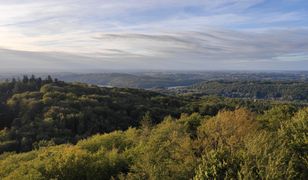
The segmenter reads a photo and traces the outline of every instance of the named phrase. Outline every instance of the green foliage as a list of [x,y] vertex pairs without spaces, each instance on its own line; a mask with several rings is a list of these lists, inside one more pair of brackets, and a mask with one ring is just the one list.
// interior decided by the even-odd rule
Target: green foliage
[[104,88],[82,84],[69,84],[58,81],[53,81],[50,77],[45,80],[24,77],[22,81],[7,82],[0,85],[1,106],[0,113],[1,120],[0,141],[0,160],[0,179],[306,179],[308,163],[308,141],[307,137],[308,129],[308,109],[306,105],[279,103],[271,101],[255,101],[214,97],[176,96],[168,96],[148,91],[130,89]]
[[[205,117],[202,116],[198,113],[194,113],[190,115],[184,114],[182,114],[182,115],[178,121],[178,123],[179,123],[183,124],[187,134],[188,133],[189,133],[191,138],[196,138],[197,136],[197,132],[198,128],[203,120],[205,120]],[[209,118],[208,116],[207,118]]]
[[10,179],[22,179],[22,177],[29,179],[103,179],[110,179],[110,177],[114,176],[120,172],[124,172],[128,171],[128,159],[123,154],[119,154],[117,150],[114,149],[107,151],[103,148],[94,153],[92,153],[77,146],[65,145],[57,146],[45,148],[32,152],[18,155],[8,155],[5,159],[1,161],[0,165],[2,168],[0,171],[0,175],[1,179],[5,178]]
[[129,129],[125,132],[121,131],[114,131],[114,132],[102,135],[95,135],[85,140],[82,140],[77,143],[77,146],[88,151],[92,152],[96,152],[103,147],[107,150],[111,150],[115,148],[121,152],[125,150],[125,149],[133,146],[135,142],[138,137],[138,133],[136,129]]
[[54,146],[55,144],[56,143],[52,140],[46,141],[48,140],[43,140],[33,143],[34,150],[35,149],[39,149],[45,147]]
[[[244,155],[245,162],[242,166],[241,175],[249,178],[256,179],[305,179],[307,176],[308,159],[307,158],[308,146],[307,131],[308,127],[307,123],[308,117],[308,112],[306,107],[305,109],[300,110],[291,118],[281,122],[278,129],[269,131],[267,128],[245,142],[247,148]],[[288,116],[286,111],[284,116]],[[276,108],[272,110],[276,112]]]
[[195,174],[196,172],[194,179],[196,180],[211,179],[237,179],[242,159],[239,157],[231,153],[229,150],[225,149],[219,149],[217,150],[211,150],[206,153],[202,157],[201,162],[197,168]]
[[146,112],[144,116],[142,118],[140,122],[141,127],[144,128],[151,128],[152,124],[153,126],[152,119],[150,113],[151,112]]
[[283,105],[281,106],[276,106],[271,109],[267,111],[261,116],[259,118],[263,125],[263,126],[273,130],[277,130],[280,126],[282,122],[289,120],[290,120],[294,113],[295,113],[296,109],[294,106],[288,105]]
[[[0,102],[6,108],[4,112],[0,112],[0,117],[4,117],[0,130],[6,128],[9,135],[1,139],[0,146],[0,152],[9,151],[28,151],[34,148],[40,140],[53,140],[56,144],[69,143],[75,143],[79,140],[97,133],[102,133],[111,132],[115,130],[124,130],[132,126],[137,127],[143,118],[145,112],[149,112],[152,118],[150,122],[157,123],[159,122],[167,115],[179,116],[180,112],[180,107],[184,106],[186,102],[182,102],[176,98],[142,90],[110,88],[100,88],[96,86],[81,84],[69,84],[58,81],[53,81],[50,77],[44,81],[33,78],[28,78],[25,76],[23,80],[0,84],[0,95],[4,100]],[[17,83],[21,89],[15,92],[14,88]],[[32,88],[28,88],[29,83],[36,85]],[[4,94],[10,92],[8,96]]]
[[[37,148],[37,143],[43,140],[47,141],[52,140],[56,144],[71,143],[75,143],[79,140],[98,133],[106,133],[118,130],[125,130],[131,127],[136,127],[143,126],[144,134],[148,134],[148,130],[154,125],[162,121],[165,116],[170,115],[177,118],[183,113],[190,114],[196,112],[204,115],[215,116],[220,110],[232,110],[243,107],[256,112],[262,112],[269,109],[273,105],[272,102],[262,101],[254,102],[249,100],[231,99],[216,97],[170,96],[149,91],[133,89],[107,88],[102,88],[91,85],[77,83],[71,84],[53,80],[49,77],[45,80],[33,77],[29,78],[26,76],[21,80],[17,80],[0,84],[0,130],[7,128],[7,136],[0,139],[0,152],[11,151],[25,152]],[[196,136],[196,126],[198,126],[200,118],[193,118],[185,123],[186,128],[192,138]]]
[[151,133],[146,140],[142,143],[138,153],[139,153],[138,157],[134,166],[133,167],[133,172],[137,172],[134,174],[130,174],[129,177],[133,177],[139,179],[188,179],[193,177],[193,170],[196,164],[196,159],[194,155],[193,150],[192,142],[185,130],[184,126],[175,122],[169,117],[159,125],[153,129]]
[[234,152],[243,146],[245,138],[256,131],[258,127],[257,120],[256,122],[254,114],[245,109],[238,109],[232,112],[230,111],[222,111],[216,116],[202,123],[198,130],[198,139],[201,143],[201,147],[205,147],[203,151],[221,149],[219,148],[226,147]]
[[[201,116],[198,112],[191,115],[183,114],[178,120],[168,116],[163,122],[148,129],[139,129],[131,128],[125,131],[116,131],[99,135],[95,135],[87,139],[80,140],[76,145],[56,145],[48,141],[41,141],[36,144],[37,149],[26,153],[5,153],[0,156],[0,179],[7,179],[137,179],[270,179],[305,179],[307,175],[307,151],[307,132],[308,108],[301,109],[288,119],[281,121],[278,129],[269,129],[261,124],[266,122],[267,116],[263,115],[259,116],[245,109],[240,108],[234,111],[221,111],[214,117]],[[288,111],[278,111],[286,114],[279,116],[271,116],[271,118],[278,117],[288,117]],[[7,130],[1,131],[1,137],[5,138],[8,134]],[[277,106],[270,111],[277,112]],[[273,113],[264,113],[270,115]]]
[[211,95],[215,95],[234,98],[270,99],[283,100],[287,100],[307,101],[308,97],[308,87],[307,82],[303,81],[271,81],[267,80],[267,81],[262,80],[257,81],[247,80],[225,81],[221,80],[216,81],[207,81],[197,84],[193,85],[192,87],[186,88],[186,92],[187,91],[191,93]]

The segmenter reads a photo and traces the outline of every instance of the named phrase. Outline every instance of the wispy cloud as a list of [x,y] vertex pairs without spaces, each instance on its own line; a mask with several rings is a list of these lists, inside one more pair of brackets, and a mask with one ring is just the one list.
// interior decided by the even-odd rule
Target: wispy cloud
[[[67,67],[71,64],[77,67],[102,68],[106,67],[123,68],[129,67],[140,68],[152,67],[159,68],[173,67],[182,69],[186,68],[195,69],[210,64],[215,67],[240,69],[254,67],[261,68],[255,64],[269,63],[267,67],[276,68],[277,63],[285,63],[278,68],[284,67],[288,68],[291,63],[308,61],[307,57],[308,47],[308,9],[303,6],[307,2],[303,1],[290,2],[285,0],[280,3],[272,4],[264,0],[216,0],[195,0],[191,1],[181,0],[128,0],[124,1],[86,0],[48,0],[44,1],[34,0],[27,0],[23,1],[13,0],[0,3],[0,55],[3,67],[14,67],[14,61],[23,64],[30,63],[34,66]],[[292,6],[287,6],[292,2]]]

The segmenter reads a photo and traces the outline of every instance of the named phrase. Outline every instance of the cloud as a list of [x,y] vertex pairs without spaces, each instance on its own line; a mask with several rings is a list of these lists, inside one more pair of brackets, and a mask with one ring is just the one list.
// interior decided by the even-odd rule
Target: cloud
[[210,30],[205,33],[199,32],[186,32],[163,34],[131,34],[127,33],[111,34],[102,34],[99,38],[102,42],[107,41],[111,44],[113,43],[117,44],[118,48],[123,48],[123,50],[130,51],[147,50],[152,51],[153,57],[158,57],[161,55],[171,57],[187,57],[184,55],[190,56],[194,54],[202,58],[214,58],[217,60],[224,60],[231,57],[235,58],[248,59],[272,58],[282,54],[288,54],[308,51],[308,29],[294,30],[284,29],[286,30],[273,30],[260,33],[242,31],[220,30]]
[[120,0],[111,1],[99,0],[48,0],[44,1],[36,0],[27,0],[23,1],[13,0],[0,2],[0,54],[1,68],[12,67],[17,64],[29,68],[34,67],[41,68],[45,66],[56,68],[93,68],[103,67],[118,68],[165,68],[170,67],[179,69],[184,68],[197,69],[210,64],[216,68],[239,68],[260,67],[256,64],[268,63],[268,67],[275,68],[276,64],[282,63],[281,68],[290,63],[306,63],[307,59],[308,45],[307,11],[304,7],[295,10],[284,8],[271,11],[266,11],[261,7],[268,2],[261,0],[216,0],[195,0],[191,1],[183,0],[128,0],[124,1]]
[[[78,69],[82,68],[87,69],[105,68],[151,69],[209,69],[254,69],[257,67],[260,69],[277,69],[277,67],[290,69],[294,66],[298,67],[298,63],[308,64],[307,53],[302,52],[308,52],[308,29],[296,30],[280,30],[257,33],[241,31],[220,30],[212,30],[205,33],[192,31],[188,32],[157,34],[139,34],[133,33],[102,34],[94,38],[97,44],[95,53],[86,53],[89,51],[80,51],[83,53],[41,52],[35,52],[4,50],[0,51],[0,63],[7,65],[2,68],[13,68],[17,64],[23,67],[41,68],[48,67],[56,69]],[[262,63],[264,67],[258,67]]]

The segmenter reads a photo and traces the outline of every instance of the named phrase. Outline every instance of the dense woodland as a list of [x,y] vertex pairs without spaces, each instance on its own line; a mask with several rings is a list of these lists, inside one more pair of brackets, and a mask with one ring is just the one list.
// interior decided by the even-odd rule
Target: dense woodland
[[218,71],[191,71],[193,72],[185,71],[161,71],[157,72],[153,72],[133,72],[103,73],[75,73],[59,74],[55,73],[53,76],[61,80],[68,82],[81,82],[91,84],[102,85],[106,85],[115,87],[144,88],[148,89],[159,88],[165,88],[177,86],[190,86],[199,83],[203,81],[219,81],[223,80],[234,81],[304,81],[308,81],[308,71],[299,72],[301,71],[293,72],[262,72]]
[[[87,72],[71,73],[52,73],[52,77],[53,77],[66,82],[80,82],[88,84],[127,88],[138,88],[149,89],[166,88],[178,86],[189,86],[204,82],[205,81],[238,81],[247,82],[254,81],[269,81],[276,82],[280,81],[285,82],[285,81],[292,82],[308,82],[308,71],[278,71],[274,72],[232,71],[158,71],[149,72],[135,71],[112,71],[104,70],[103,73],[101,71],[88,73]],[[7,79],[18,78],[22,78],[24,74],[14,73],[6,73],[0,72],[0,81],[4,81]],[[49,74],[43,73],[36,73],[36,76],[43,77],[48,77]],[[27,75],[31,77],[31,74]]]
[[159,74],[143,73],[139,74],[133,73],[134,74],[120,73],[106,73],[102,74],[96,73],[91,74],[74,74],[56,75],[56,77],[67,82],[84,82],[82,83],[101,85],[107,86],[127,88],[142,88],[147,89],[160,87],[181,86],[189,86],[202,81],[200,76],[193,75],[189,74]]
[[45,79],[25,76],[21,79],[15,79],[0,84],[0,179],[164,179],[306,179],[308,163],[308,108],[305,103],[289,101],[256,100],[210,96],[195,96],[191,95],[171,96],[149,91],[123,88],[102,88],[92,85],[77,83],[67,83],[54,79],[49,76]]
[[233,98],[265,99],[277,100],[290,101],[308,101],[308,83],[305,81],[275,81],[271,80],[265,81],[230,81],[218,80],[216,81],[208,81],[196,84],[189,87],[185,88],[174,89],[173,91],[177,93],[207,95],[214,95]]

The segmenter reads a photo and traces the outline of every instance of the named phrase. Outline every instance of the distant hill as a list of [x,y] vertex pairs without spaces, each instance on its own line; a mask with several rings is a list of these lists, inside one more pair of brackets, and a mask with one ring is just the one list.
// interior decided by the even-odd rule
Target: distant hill
[[[128,72],[117,71],[113,72],[105,71],[94,71],[91,73],[50,73],[34,73],[34,75],[41,77],[46,77],[49,75],[60,80],[68,82],[79,82],[104,86],[113,87],[136,88],[150,89],[167,88],[181,86],[189,86],[206,81],[295,81],[308,82],[308,72],[304,71],[300,71],[292,72],[288,71],[274,72],[259,72],[225,71],[164,71],[144,72],[140,71]],[[23,74],[13,73],[2,73],[0,75],[0,82],[8,79],[17,78],[15,79],[21,78],[25,75],[31,76],[32,74],[27,73]]]
[[188,86],[203,80],[195,76],[190,74],[154,74],[156,75],[148,74],[138,74],[116,73],[94,73],[92,74],[74,74],[58,75],[54,76],[64,81],[71,82],[80,82],[99,85],[118,87],[139,88],[149,89],[152,88],[161,88],[173,86]]
[[173,90],[178,92],[176,93],[188,94],[211,95],[224,96],[222,97],[239,98],[262,99],[269,99],[291,101],[308,101],[308,83],[304,81],[207,81],[200,83],[198,83],[189,87],[186,87]]

